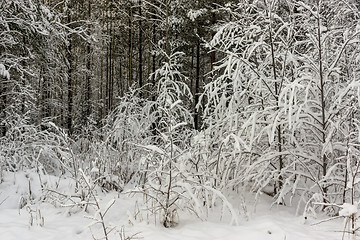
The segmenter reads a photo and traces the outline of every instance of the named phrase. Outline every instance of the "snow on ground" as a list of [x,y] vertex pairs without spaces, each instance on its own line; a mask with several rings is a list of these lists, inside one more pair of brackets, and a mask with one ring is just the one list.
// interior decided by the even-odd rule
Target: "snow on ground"
[[[147,223],[146,215],[142,214],[143,221],[139,221],[140,215],[134,221],[134,214],[138,208],[138,199],[114,192],[105,194],[99,194],[100,203],[104,207],[110,200],[115,199],[115,203],[105,217],[107,226],[116,227],[110,235],[109,239],[121,239],[122,230],[126,237],[136,234],[135,239],[158,240],[236,240],[240,239],[259,240],[304,240],[308,239],[321,240],[338,240],[342,238],[342,233],[338,232],[343,229],[343,220],[330,221],[317,225],[312,225],[301,217],[293,216],[294,208],[283,206],[271,206],[271,201],[266,195],[262,196],[256,208],[256,212],[249,212],[249,221],[242,220],[239,226],[230,226],[225,218],[220,222],[220,214],[216,211],[209,217],[209,221],[202,221],[185,213],[180,213],[180,224],[173,229],[166,229],[160,224]],[[25,196],[29,187],[27,183],[29,179],[33,179],[31,187],[35,189],[37,180],[33,174],[19,174],[15,176],[7,176],[4,183],[0,184],[0,240],[55,240],[72,239],[86,240],[93,239],[93,234],[98,238],[103,237],[100,223],[90,226],[93,221],[87,218],[94,215],[94,211],[86,212],[80,209],[71,209],[67,207],[58,207],[46,202],[36,205],[28,205],[19,210],[20,196]],[[313,224],[321,219],[310,219]],[[36,190],[33,195],[40,194]],[[247,207],[252,210],[252,205]],[[234,207],[241,206],[235,204]],[[243,212],[239,208],[239,213]]]

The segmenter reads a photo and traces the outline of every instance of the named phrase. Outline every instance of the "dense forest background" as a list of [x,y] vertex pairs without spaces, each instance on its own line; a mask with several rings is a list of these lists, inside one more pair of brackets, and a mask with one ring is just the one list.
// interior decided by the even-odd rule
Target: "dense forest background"
[[[297,204],[300,214],[318,210],[335,216],[339,211],[338,204],[348,203],[354,205],[359,200],[360,112],[360,3],[356,0],[211,0],[15,0],[4,0],[0,5],[0,172],[32,170],[42,175],[69,176],[77,182],[74,192],[79,194],[88,187],[82,180],[91,181],[106,190],[122,191],[126,183],[134,184],[133,192],[146,195],[153,214],[160,214],[165,227],[172,227],[174,211],[179,208],[189,209],[199,217],[204,218],[216,199],[220,199],[226,209],[233,211],[226,199],[226,192],[243,190],[271,195],[278,204]],[[42,189],[48,190],[45,181]]]

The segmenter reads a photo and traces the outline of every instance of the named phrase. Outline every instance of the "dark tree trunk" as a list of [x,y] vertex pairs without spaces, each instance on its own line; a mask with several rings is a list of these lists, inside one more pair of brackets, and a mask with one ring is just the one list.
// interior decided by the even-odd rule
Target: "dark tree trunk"
[[200,81],[200,41],[198,40],[196,47],[196,74],[195,83],[194,102],[194,126],[195,130],[199,130],[199,115],[198,111],[197,106],[199,102]]
[[[67,110],[68,108],[67,114],[67,118],[66,122],[69,133],[71,135],[73,131],[73,127],[72,123],[73,121],[72,117],[73,107],[73,66],[72,45],[72,41],[71,36],[68,36],[67,58],[68,64],[67,78],[68,82],[67,91],[68,89],[67,104]],[[72,19],[71,18],[71,6],[68,6],[67,21],[69,23],[71,23]]]
[[72,49],[71,40],[69,39],[68,51],[67,55],[68,63],[68,95],[67,99],[68,103],[67,124],[67,128],[69,132],[69,134],[72,134],[73,127],[72,126],[72,119],[73,95],[73,77],[72,75],[73,71],[72,67],[73,63],[72,56]]
[[6,78],[0,76],[0,137],[2,137],[6,135],[6,127],[4,123],[3,125],[3,121],[6,117],[6,112],[5,110],[7,101],[6,94],[7,89],[6,88]]
[[133,49],[133,42],[132,37],[133,39],[132,24],[133,18],[132,5],[132,1],[129,1],[129,15],[128,28],[129,26],[128,35],[128,58],[129,56],[128,63],[128,85],[130,88],[132,84],[132,80],[133,76],[132,73]]
[[[86,117],[89,117],[91,113],[91,71],[92,71],[91,66],[91,62],[92,58],[91,53],[91,45],[89,42],[87,45],[87,61],[86,66],[87,70],[86,79],[86,94],[85,98],[86,104]],[[91,19],[91,0],[89,0],[88,5],[88,18]]]
[[[143,86],[143,55],[143,39],[142,22],[142,1],[140,0],[139,3],[139,40],[139,88],[142,88]],[[140,92],[140,97],[142,97],[142,89]]]

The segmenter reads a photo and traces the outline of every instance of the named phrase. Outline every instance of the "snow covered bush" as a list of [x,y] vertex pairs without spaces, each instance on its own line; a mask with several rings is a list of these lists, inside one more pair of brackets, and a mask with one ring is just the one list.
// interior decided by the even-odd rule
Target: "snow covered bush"
[[[117,165],[108,168],[115,170],[115,174],[119,175],[125,183],[129,182],[137,173],[136,181],[140,182],[142,177],[140,172],[138,174],[139,166],[139,160],[144,153],[140,148],[139,150],[138,145],[150,143],[153,139],[153,135],[152,130],[153,124],[156,120],[153,112],[154,104],[152,101],[139,97],[139,92],[143,89],[134,89],[120,99],[119,104],[109,116],[107,120],[108,121],[105,142],[108,149],[112,149],[116,158],[112,162]],[[106,164],[111,164],[111,160],[109,163],[107,158],[106,161],[102,166],[106,166]]]
[[358,96],[353,93],[357,91],[359,40],[358,20],[359,16],[355,5],[334,1],[273,1],[244,1],[235,5],[230,4],[222,10],[229,15],[229,21],[219,26],[213,39],[208,45],[223,56],[215,70],[216,79],[205,86],[205,90],[202,98],[207,101],[204,110],[205,127],[204,134],[210,141],[207,145],[209,158],[212,163],[210,171],[216,173],[218,187],[236,188],[247,184],[255,192],[265,192],[274,196],[277,203],[290,202],[295,199],[301,208],[315,197],[329,203],[345,202],[349,192],[344,185],[349,175],[348,164],[352,172],[357,172],[354,155],[349,164],[345,163],[348,155],[356,150],[351,148],[359,145],[356,117],[358,113],[355,106]]
[[175,224],[176,212],[178,208],[177,204],[182,196],[182,188],[177,184],[181,179],[183,159],[187,148],[189,126],[191,119],[191,114],[184,105],[182,99],[188,98],[192,98],[191,93],[185,82],[186,78],[181,73],[178,68],[177,61],[181,53],[176,53],[168,57],[168,61],[163,63],[161,67],[154,72],[157,83],[156,89],[157,95],[154,107],[156,109],[154,113],[156,121],[156,129],[158,134],[152,144],[142,146],[148,153],[141,163],[140,168],[146,174],[142,191],[151,202],[149,207],[153,209],[154,214],[160,214],[164,227],[170,227]]
[[230,211],[233,217],[232,222],[237,222],[236,214],[224,195],[212,187],[209,180],[204,181],[208,177],[201,167],[204,163],[200,162],[194,163],[195,159],[192,153],[191,141],[192,135],[191,125],[192,117],[187,107],[185,102],[192,99],[190,90],[186,84],[187,78],[180,72],[178,62],[179,58],[183,54],[178,52],[169,56],[169,60],[163,63],[161,67],[154,72],[157,82],[156,91],[157,97],[153,104],[154,111],[153,118],[156,122],[156,134],[153,140],[147,144],[138,144],[137,147],[146,153],[141,157],[139,171],[143,174],[141,183],[134,189],[129,192],[143,193],[145,201],[145,211],[159,221],[166,227],[172,227],[176,225],[179,217],[179,210],[187,210],[201,219],[205,219],[210,208],[213,207],[218,199],[224,206],[224,210]]
[[285,84],[292,81],[293,52],[289,46],[292,42],[292,26],[288,24],[289,18],[286,14],[282,15],[279,9],[282,3],[276,1],[252,2],[245,1],[235,5],[230,5],[222,10],[229,15],[232,20],[218,27],[217,32],[209,45],[214,51],[219,51],[224,58],[217,65],[214,74],[218,77],[206,85],[202,98],[207,101],[204,109],[205,133],[211,140],[210,148],[212,161],[217,163],[212,166],[217,175],[219,187],[234,189],[244,184],[251,183],[253,191],[263,191],[266,187],[269,194],[277,195],[279,201],[283,201],[279,193],[284,184],[283,178],[291,159],[285,149],[291,147],[289,139],[291,137],[281,101],[279,97]]
[[[94,185],[81,169],[80,170],[81,177],[85,184],[90,196],[89,202],[86,203],[89,204],[93,205],[96,211],[93,217],[90,217],[93,221],[89,227],[93,225],[100,224],[103,232],[103,237],[102,237],[98,239],[103,239],[108,240],[109,238],[108,234],[114,230],[114,228],[109,228],[105,222],[105,217],[108,212],[115,202],[115,199],[112,199],[103,210],[101,207],[97,196],[94,189]],[[98,238],[93,235],[93,238],[96,239]]]
[[67,164],[63,159],[69,156],[69,149],[66,141],[61,134],[59,128],[50,122],[41,124],[37,126],[30,124],[24,119],[13,125],[10,125],[5,136],[0,137],[0,145],[2,149],[0,157],[0,160],[3,170],[16,172],[16,171],[28,169],[36,169],[37,172],[41,171],[47,174],[53,174],[60,175],[66,171]]
[[57,120],[44,115],[44,107],[37,98],[46,91],[42,87],[45,80],[49,80],[51,74],[54,79],[60,78],[61,74],[55,76],[54,72],[65,65],[59,52],[60,47],[64,42],[62,34],[66,30],[58,25],[59,21],[56,15],[38,1],[24,1],[10,0],[0,3],[1,16],[0,21],[0,47],[1,51],[0,66],[0,145],[3,150],[0,155],[1,163],[6,170],[16,171],[23,168],[36,167],[39,162],[43,163],[47,171],[58,171],[60,162],[56,160],[58,157],[55,148],[61,149],[64,145],[52,122]]

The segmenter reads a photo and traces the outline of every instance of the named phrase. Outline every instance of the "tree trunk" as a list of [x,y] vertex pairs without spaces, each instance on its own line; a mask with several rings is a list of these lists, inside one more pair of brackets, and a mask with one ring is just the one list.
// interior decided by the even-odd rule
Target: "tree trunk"
[[[143,49],[143,39],[142,22],[142,2],[143,1],[139,0],[139,37],[139,88],[142,88],[143,86]],[[142,91],[141,89],[140,91],[140,97],[142,97],[143,96]]]
[[199,98],[200,82],[200,42],[198,39],[196,47],[196,74],[195,83],[194,102],[194,126],[195,130],[199,130],[199,115],[198,111],[197,106],[199,102]]
[[[266,0],[264,0],[265,5],[270,8],[269,9],[269,20],[270,20],[268,29],[269,33],[270,42],[271,54],[272,63],[271,64],[273,73],[273,77],[275,84],[275,93],[276,109],[279,110],[279,98],[281,83],[279,87],[276,68],[275,52],[273,34],[272,21],[273,21],[272,17],[271,6],[267,6]],[[280,123],[276,128],[277,134],[277,145],[279,156],[279,176],[278,185],[276,189],[275,187],[275,193],[276,195],[277,191],[281,189],[283,185],[283,179],[281,173],[282,170],[284,166],[282,153],[282,131]]]
[[131,87],[132,85],[132,80],[133,76],[132,73],[133,49],[133,42],[132,37],[133,39],[132,26],[133,17],[132,6],[132,1],[129,1],[129,17],[128,28],[129,26],[128,35],[128,58],[129,56],[128,63],[128,86]]
[[[321,33],[322,35],[321,28],[321,20],[320,13],[318,13],[317,20],[317,42],[318,46],[319,62],[319,70],[320,86],[319,86],[321,97],[320,102],[321,100],[321,128],[322,144],[321,142],[322,148],[325,144],[326,140],[326,116],[325,91],[325,87],[323,64],[322,42]],[[323,177],[326,176],[327,172],[327,157],[325,153],[322,153],[322,173]],[[318,0],[318,11],[322,10],[321,9],[320,3]],[[326,187],[323,187],[323,192],[325,195],[327,191]]]
[[[66,121],[68,130],[70,135],[72,134],[73,130],[72,121],[73,121],[72,117],[73,107],[73,66],[72,45],[72,38],[69,34],[68,39],[67,57],[68,65],[68,72],[67,70],[68,77],[68,84],[67,88],[68,92],[67,101],[67,109],[68,107],[67,115],[67,119]],[[71,23],[72,19],[71,18],[71,6],[68,6],[67,21],[69,23]]]
[[[88,118],[90,116],[91,112],[91,69],[91,61],[92,57],[91,54],[91,43],[88,43],[87,46],[87,61],[86,66],[87,70],[86,77],[86,94],[85,98],[86,104],[86,118]],[[89,0],[88,3],[88,18],[90,21],[91,17],[91,0]]]
[[0,76],[0,137],[2,137],[6,135],[6,128],[5,124],[2,124],[3,121],[6,117],[6,110],[5,112],[6,104],[7,100],[6,95],[7,88],[5,83],[6,79],[5,77]]

